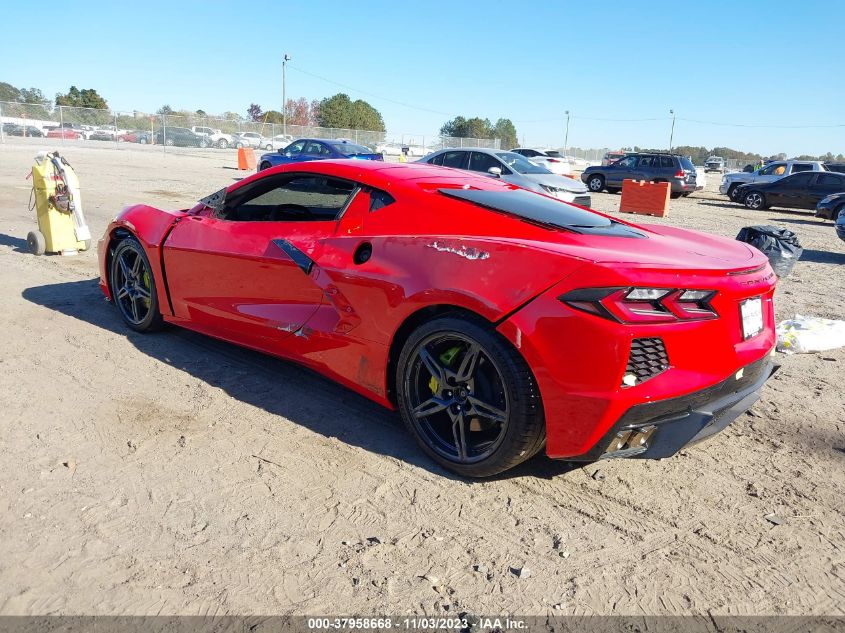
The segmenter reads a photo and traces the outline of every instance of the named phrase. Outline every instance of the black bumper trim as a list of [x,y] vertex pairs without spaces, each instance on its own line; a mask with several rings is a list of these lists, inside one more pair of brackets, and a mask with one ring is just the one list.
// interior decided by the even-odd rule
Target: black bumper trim
[[[767,356],[743,368],[743,375],[739,380],[734,375],[711,387],[680,397],[637,405],[630,408],[587,453],[578,456],[565,458],[573,461],[595,461],[605,458],[623,458],[660,459],[672,456],[684,447],[701,441],[721,431],[756,402],[765,383],[780,367]],[[655,425],[656,429],[645,448],[622,450],[615,453],[606,453],[607,448],[618,433]]]

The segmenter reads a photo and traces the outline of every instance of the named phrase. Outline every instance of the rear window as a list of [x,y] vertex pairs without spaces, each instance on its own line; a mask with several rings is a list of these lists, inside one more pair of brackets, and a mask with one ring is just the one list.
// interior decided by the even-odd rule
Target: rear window
[[690,159],[686,157],[682,157],[680,160],[681,165],[684,170],[695,171],[695,167]]
[[645,235],[628,226],[584,209],[523,189],[503,190],[455,189],[439,188],[439,192],[444,195],[459,199],[553,229],[558,228],[577,233],[587,233],[628,237],[645,237]]
[[792,169],[792,173],[797,173],[807,171],[813,171],[813,164],[803,163],[794,163]]
[[338,143],[328,143],[331,147],[340,153],[349,156],[369,154],[372,153],[370,149],[360,145],[352,143],[346,143],[340,142]]

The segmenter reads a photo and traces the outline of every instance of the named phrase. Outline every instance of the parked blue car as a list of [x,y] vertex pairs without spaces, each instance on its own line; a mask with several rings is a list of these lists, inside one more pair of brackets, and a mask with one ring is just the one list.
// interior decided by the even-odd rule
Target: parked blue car
[[346,159],[383,160],[383,155],[379,153],[372,153],[370,149],[350,141],[341,139],[298,139],[279,151],[263,154],[258,162],[258,171],[264,170],[274,166],[296,162],[327,159]]

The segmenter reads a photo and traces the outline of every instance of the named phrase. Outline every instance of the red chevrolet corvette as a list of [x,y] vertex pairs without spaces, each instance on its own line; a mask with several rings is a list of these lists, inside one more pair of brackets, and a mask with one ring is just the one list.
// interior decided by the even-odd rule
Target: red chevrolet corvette
[[769,357],[775,343],[773,304],[775,277],[764,255],[743,243],[677,228],[631,224],[484,176],[428,165],[341,160],[293,164],[262,171],[206,198],[189,210],[167,211],[141,205],[124,208],[99,242],[100,286],[131,329],[151,332],[167,322],[304,364],[387,407],[397,409],[423,450],[438,463],[464,476],[488,476],[507,470],[545,448],[549,457],[585,461],[619,457],[663,458],[722,429],[754,403],[774,368]]

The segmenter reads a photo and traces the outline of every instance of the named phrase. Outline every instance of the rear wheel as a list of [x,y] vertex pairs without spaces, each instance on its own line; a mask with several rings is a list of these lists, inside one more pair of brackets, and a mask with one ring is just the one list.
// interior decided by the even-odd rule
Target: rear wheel
[[762,210],[768,207],[765,200],[765,196],[759,191],[754,190],[745,194],[744,203],[747,208],[754,210]]
[[599,175],[593,175],[588,178],[587,185],[591,192],[597,193],[602,191],[605,186],[605,180],[603,176]]
[[27,243],[29,248],[32,253],[38,256],[44,255],[46,251],[46,243],[45,236],[39,231],[30,231],[27,236]]
[[259,166],[259,171],[265,170],[270,168],[271,164],[267,161],[263,161]]
[[118,244],[111,259],[110,272],[110,287],[113,300],[126,324],[131,328],[139,332],[148,332],[160,329],[164,323],[159,309],[155,283],[150,264],[142,245],[135,238],[126,238]]
[[538,452],[545,439],[545,425],[539,391],[532,373],[524,360],[515,349],[483,320],[460,316],[445,316],[422,325],[406,341],[399,359],[396,378],[399,406],[405,424],[425,453],[444,467],[463,476],[474,477],[492,476],[515,466]]
[[175,143],[174,139],[170,138],[169,138],[165,140],[165,145],[170,146],[174,146],[175,144]]
[[225,139],[220,138],[217,143],[217,147],[221,149],[225,149],[228,148],[228,141]]

